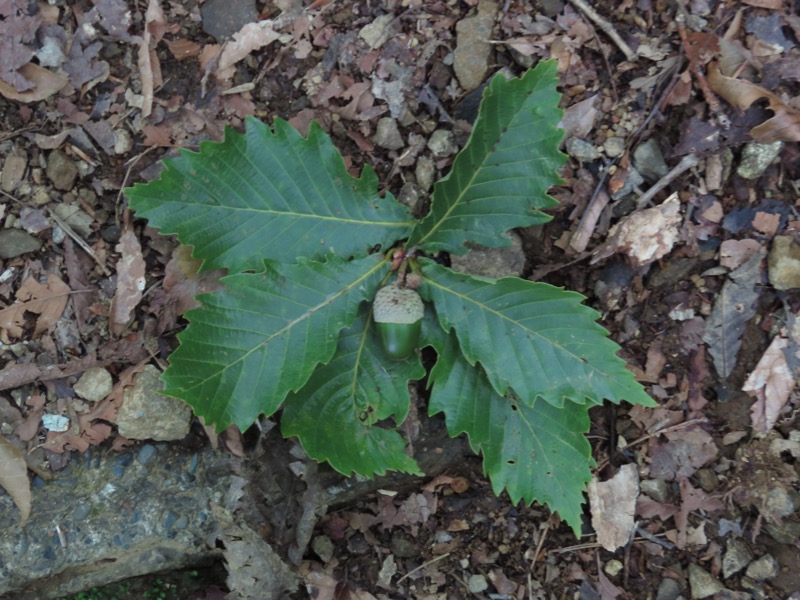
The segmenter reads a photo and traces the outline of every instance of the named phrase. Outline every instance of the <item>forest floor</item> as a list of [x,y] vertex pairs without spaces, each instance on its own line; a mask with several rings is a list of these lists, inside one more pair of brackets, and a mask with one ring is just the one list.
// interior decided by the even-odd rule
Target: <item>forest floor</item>
[[[519,275],[581,292],[598,312],[625,359],[660,407],[607,406],[593,410],[590,435],[599,483],[633,464],[640,479],[631,541],[612,551],[598,544],[597,530],[614,526],[615,505],[608,505],[603,519],[587,510],[586,535],[580,540],[546,508],[517,506],[494,494],[477,457],[412,492],[377,495],[322,517],[299,572],[305,585],[297,598],[622,598],[800,598],[800,521],[798,412],[800,241],[800,18],[791,0],[595,2],[588,11],[578,1],[456,0],[317,1],[306,7],[296,0],[175,2],[106,0],[44,3],[30,16],[27,1],[0,0],[0,48],[17,48],[0,63],[0,419],[2,436],[42,469],[60,470],[75,455],[98,443],[121,450],[136,442],[118,435],[113,408],[98,413],[72,387],[87,368],[102,367],[112,376],[116,394],[149,362],[164,366],[199,284],[177,269],[176,241],[161,237],[128,210],[122,188],[157,176],[161,159],[222,137],[226,126],[242,130],[245,116],[286,119],[304,134],[314,119],[329,133],[353,174],[370,163],[385,190],[424,212],[434,180],[447,173],[455,153],[467,140],[483,84],[498,70],[516,77],[542,59],[557,60],[568,161],[552,194],[559,202],[550,224],[519,231]],[[86,416],[68,435],[44,428],[43,414]],[[130,305],[131,261],[145,264],[145,295]],[[192,597],[222,598],[222,581]],[[427,413],[422,392],[416,412]]]

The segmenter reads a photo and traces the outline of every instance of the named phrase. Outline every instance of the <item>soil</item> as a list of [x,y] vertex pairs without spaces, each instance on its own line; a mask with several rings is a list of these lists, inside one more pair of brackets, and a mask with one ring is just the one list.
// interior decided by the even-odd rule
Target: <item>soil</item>
[[[313,118],[328,132],[353,172],[370,163],[385,189],[400,197],[421,196],[418,214],[424,213],[429,191],[417,168],[420,156],[433,161],[437,177],[447,173],[453,156],[434,156],[425,145],[435,129],[448,129],[463,147],[479,94],[461,82],[476,75],[483,81],[501,68],[516,76],[543,58],[557,59],[569,138],[582,139],[591,151],[564,146],[570,157],[552,194],[560,203],[545,226],[520,230],[526,260],[522,276],[581,292],[622,350],[621,355],[660,406],[656,410],[609,405],[593,409],[590,436],[598,481],[610,480],[625,465],[635,465],[641,484],[634,538],[614,552],[601,548],[588,506],[581,540],[543,506],[514,506],[505,494],[495,496],[476,456],[412,491],[385,491],[333,509],[320,518],[298,573],[304,584],[293,598],[678,598],[800,598],[798,440],[797,339],[791,333],[800,302],[797,288],[777,289],[764,257],[751,275],[755,297],[742,330],[725,334],[741,341],[734,364],[722,368],[707,335],[731,274],[748,259],[733,262],[720,250],[727,241],[752,240],[752,252],[769,253],[776,235],[798,238],[800,21],[792,1],[594,3],[592,8],[639,55],[636,61],[575,3],[474,0],[402,1],[253,2],[158,3],[101,0],[49,4],[39,16],[71,49],[51,71],[76,72],[65,86],[36,100],[0,96],[0,160],[3,166],[0,211],[4,228],[26,230],[40,248],[0,259],[0,310],[14,304],[19,287],[29,276],[43,282],[49,273],[92,290],[80,305],[71,303],[57,323],[38,331],[36,314],[27,312],[17,335],[0,321],[0,404],[4,437],[29,452],[49,435],[41,428],[22,436],[18,427],[34,410],[25,401],[41,393],[52,411],[67,413],[78,370],[61,380],[2,383],[11,366],[65,364],[89,357],[112,356],[102,364],[116,377],[144,360],[164,364],[185,321],[153,303],[176,243],[160,236],[128,210],[121,188],[156,176],[160,160],[208,139],[220,140],[226,126],[241,130],[245,115],[287,119],[303,133]],[[108,324],[123,229],[135,231],[146,266],[146,293],[120,332]],[[655,260],[644,259],[610,229],[630,216],[663,206],[673,193],[680,203],[680,221]],[[221,41],[205,31],[227,12],[234,31],[256,19],[279,19],[281,37],[244,55],[225,72],[219,69]],[[716,62],[731,59],[729,44],[737,47],[744,75],[774,95],[746,110],[706,81]],[[481,9],[494,11],[490,50],[475,74],[454,72],[453,51],[487,39],[458,37],[456,27]],[[741,391],[774,339],[788,338],[790,392],[780,399],[769,388]],[[772,161],[748,179],[739,170],[756,127],[775,115],[786,117],[773,137],[785,143]],[[59,203],[78,206],[89,219],[82,236],[94,257],[54,236],[53,210]],[[400,148],[383,148],[375,139],[378,120],[393,118],[403,138]],[[35,455],[55,470],[83,449],[74,441]],[[394,15],[386,39],[366,41],[364,28],[384,15]],[[601,206],[649,163],[660,173]],[[220,579],[187,598],[222,598],[227,583]],[[111,420],[103,437],[86,442],[127,447]],[[13,36],[0,17],[0,35],[41,49],[44,37]],[[766,427],[752,415],[757,404],[774,406],[777,417]],[[77,172],[54,172],[55,149],[63,151]],[[647,141],[657,146],[663,158],[634,158]],[[690,154],[693,166],[673,176],[665,173]],[[739,542],[750,556],[729,573]],[[643,204],[639,199],[661,179],[665,187]],[[420,387],[416,412],[426,415],[426,391]],[[381,98],[375,81],[399,84]],[[149,43],[149,63],[139,48]]]

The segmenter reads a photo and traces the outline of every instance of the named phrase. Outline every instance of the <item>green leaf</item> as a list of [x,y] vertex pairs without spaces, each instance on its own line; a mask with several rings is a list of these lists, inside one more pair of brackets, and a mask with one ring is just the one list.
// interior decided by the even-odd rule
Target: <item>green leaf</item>
[[485,90],[478,117],[467,145],[457,156],[449,174],[435,184],[430,212],[412,232],[406,247],[419,246],[428,252],[445,251],[461,255],[469,249],[462,244],[469,242],[491,247],[508,246],[511,242],[503,233],[511,229],[547,222],[551,218],[539,210],[554,206],[558,203],[546,194],[548,188],[560,181],[557,171],[567,157],[557,150],[564,132],[556,128],[563,112],[557,107],[561,95],[556,91],[556,61],[544,61],[518,79],[506,80],[501,73],[495,76]]
[[372,168],[364,168],[360,180],[350,176],[338,151],[316,123],[312,123],[308,137],[304,138],[286,121],[275,119],[274,132],[267,125],[249,117],[245,135],[228,128],[223,143],[202,142],[199,153],[182,150],[179,157],[164,161],[166,167],[158,180],[127,189],[126,193],[138,217],[147,219],[164,234],[177,234],[179,242],[194,246],[193,256],[204,260],[203,269],[226,268],[231,272],[260,269],[264,258],[289,263],[303,257],[319,260],[330,253],[343,257],[364,257],[375,243],[388,244],[407,236],[413,223],[406,208],[388,194],[383,198],[377,195],[377,178]]
[[318,365],[329,361],[335,352],[339,333],[354,322],[361,302],[372,299],[387,266],[380,255],[371,256],[350,262],[333,257],[323,264],[302,259],[293,265],[266,262],[266,271],[238,274],[223,278],[224,287],[221,291],[199,297],[204,306],[186,314],[191,324],[179,335],[180,347],[170,355],[170,365],[163,377],[166,384],[165,394],[184,399],[208,425],[215,424],[218,432],[234,422],[242,431],[250,426],[261,412],[269,416],[278,408],[289,392],[300,389]]
[[539,399],[531,406],[498,395],[489,383],[481,369],[471,366],[460,353],[456,340],[451,333],[444,347],[438,348],[439,358],[431,373],[432,389],[429,405],[429,415],[444,412],[450,436],[467,433],[473,450],[482,453],[484,470],[490,478],[494,492],[499,495],[505,488],[514,504],[522,499],[529,504],[535,501],[546,504],[570,524],[576,536],[580,537],[582,505],[586,483],[591,479],[591,448],[585,437],[590,425],[586,407],[567,402],[561,409]]
[[288,397],[281,418],[282,433],[286,436],[297,436],[308,455],[319,461],[327,461],[339,472],[349,476],[353,472],[370,477],[391,470],[422,474],[414,460],[405,454],[406,441],[394,430],[386,429],[376,424],[392,417],[398,425],[406,418],[409,408],[408,382],[422,378],[425,372],[416,354],[404,360],[390,360],[383,355],[375,336],[368,306],[363,306],[358,318],[351,328],[342,333],[335,356],[329,363],[317,369],[306,385],[298,392]]
[[617,403],[622,400],[652,406],[653,402],[616,353],[620,348],[607,337],[609,333],[595,322],[600,314],[581,303],[583,296],[546,284],[509,277],[496,280],[456,273],[429,260],[424,260],[422,270],[427,279],[420,291],[423,297],[432,301],[442,326],[447,331],[455,330],[463,353],[471,364],[481,363],[496,393],[504,397],[510,386],[526,405],[533,406],[538,396],[557,407],[563,407],[565,398],[582,405],[585,401],[598,405],[604,398]]

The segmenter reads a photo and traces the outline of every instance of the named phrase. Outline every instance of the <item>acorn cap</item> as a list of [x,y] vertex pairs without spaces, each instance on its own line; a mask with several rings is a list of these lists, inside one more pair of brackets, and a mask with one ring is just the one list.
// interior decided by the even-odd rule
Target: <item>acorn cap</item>
[[373,303],[373,315],[376,323],[412,324],[422,319],[424,315],[424,305],[422,299],[416,291],[408,288],[400,288],[394,285],[388,285],[378,290]]

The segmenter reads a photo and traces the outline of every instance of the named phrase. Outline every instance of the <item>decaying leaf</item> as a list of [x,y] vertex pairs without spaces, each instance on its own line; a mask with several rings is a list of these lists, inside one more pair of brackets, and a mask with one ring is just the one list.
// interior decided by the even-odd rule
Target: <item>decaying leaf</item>
[[638,268],[658,260],[669,253],[678,239],[679,227],[682,220],[680,212],[680,202],[675,192],[661,205],[641,211],[635,212],[613,227],[607,240],[597,251],[592,264],[613,254],[622,252],[628,255],[634,267]]
[[755,313],[757,300],[761,292],[761,280],[763,276],[762,264],[767,252],[760,245],[753,254],[739,267],[729,274],[729,279],[724,285],[715,303],[712,313],[707,321],[703,341],[707,344],[715,366],[721,377],[728,378],[736,363],[738,351],[741,345],[741,337],[747,324]]
[[140,243],[132,230],[126,230],[122,234],[116,249],[122,256],[117,264],[117,285],[115,295],[112,301],[110,312],[110,330],[116,335],[121,334],[130,321],[132,312],[141,300],[143,295],[145,284],[145,263],[142,256]]
[[785,328],[773,340],[746,381],[742,389],[757,399],[751,409],[752,424],[755,430],[762,432],[767,432],[775,426],[782,409],[786,404],[795,385],[795,381],[786,358],[785,349],[789,348],[790,343]]
[[0,485],[5,489],[20,511],[22,525],[26,522],[29,516],[31,508],[31,497],[30,484],[27,474],[27,468],[23,454],[21,450],[7,441],[4,437],[0,436]]
[[774,116],[763,123],[751,129],[749,133],[755,141],[766,144],[778,141],[793,142],[800,141],[800,111],[786,104],[777,96],[768,90],[751,82],[722,75],[716,65],[710,65],[708,71],[708,81],[713,91],[721,96],[730,103],[742,109],[747,109],[755,102],[763,98],[767,99],[769,103],[767,108],[773,112]]
[[53,273],[47,275],[46,284],[41,284],[30,276],[20,287],[16,293],[17,302],[7,308],[0,310],[0,332],[5,331],[9,337],[18,338],[24,334],[24,312],[39,314],[33,336],[35,338],[54,327],[63,312],[69,297],[70,288]]
[[592,524],[597,533],[597,541],[605,549],[612,552],[628,543],[636,527],[634,516],[639,489],[639,478],[636,465],[630,464],[621,467],[617,474],[608,481],[600,482],[596,476],[589,482],[587,491],[589,499],[592,518]]

